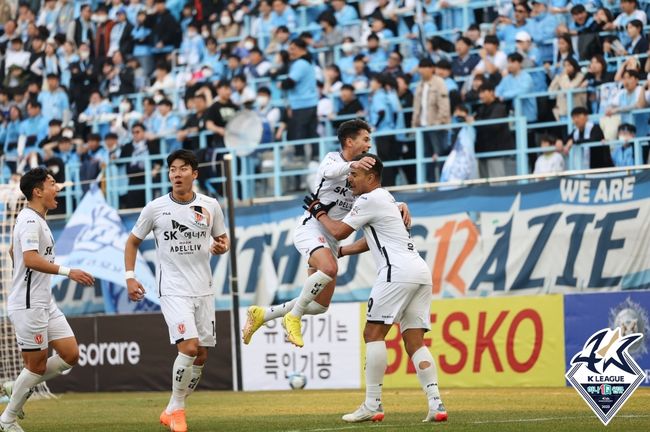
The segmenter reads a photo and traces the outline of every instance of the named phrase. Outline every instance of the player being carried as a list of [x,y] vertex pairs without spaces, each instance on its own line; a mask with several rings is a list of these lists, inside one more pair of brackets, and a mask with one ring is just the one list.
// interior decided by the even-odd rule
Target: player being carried
[[[294,232],[293,240],[296,248],[309,264],[308,274],[299,297],[277,306],[266,307],[252,306],[247,310],[247,319],[242,332],[243,343],[248,345],[253,334],[266,322],[281,317],[290,342],[299,347],[304,346],[301,329],[301,317],[305,314],[317,315],[327,312],[334,290],[338,268],[337,261],[339,254],[339,241],[329,234],[312,216],[309,212],[305,212]],[[371,148],[370,125],[363,120],[355,119],[343,123],[338,130],[338,139],[341,146],[341,152],[329,152],[319,167],[313,194],[320,202],[319,206],[335,220],[341,220],[351,209],[354,198],[347,182],[347,177],[352,168],[365,169],[371,168],[375,159],[362,157]],[[410,217],[407,206],[401,203],[399,207],[404,215],[404,223],[410,224]]]
[[306,197],[309,213],[336,239],[343,240],[362,228],[365,237],[352,244],[341,248],[341,255],[352,255],[370,250],[377,267],[377,278],[371,290],[367,308],[367,320],[364,331],[364,338],[366,345],[366,400],[355,412],[342,416],[345,422],[382,421],[384,414],[381,402],[381,390],[387,362],[386,335],[394,323],[399,323],[406,350],[416,368],[417,376],[428,399],[429,412],[424,422],[447,421],[447,413],[441,401],[437,381],[437,372],[433,357],[423,341],[424,333],[430,330],[430,307],[432,299],[431,271],[416,249],[391,194],[381,187],[382,163],[375,155],[367,154],[365,158],[373,158],[376,162],[369,168],[352,168],[348,177],[351,190],[357,198],[350,212],[340,221],[330,217],[316,198]]
[[216,344],[214,293],[210,263],[210,253],[222,254],[228,251],[229,243],[224,224],[223,212],[216,200],[204,195],[194,193],[192,187],[198,175],[198,160],[190,150],[177,150],[167,157],[172,192],[148,203],[143,209],[127,241],[125,249],[125,268],[129,299],[137,301],[142,300],[145,293],[143,286],[137,281],[134,270],[138,246],[152,230],[156,241],[158,266],[156,270],[157,288],[162,313],[168,327],[171,343],[177,345],[178,353],[173,365],[172,376],[172,395],[167,406],[160,415],[160,422],[174,432],[186,432],[185,400],[198,385],[208,354],[208,348]]
[[[0,418],[0,432],[23,432],[16,419],[24,417],[23,406],[32,393],[34,387],[71,369],[77,362],[79,355],[77,341],[67,320],[55,303],[51,293],[51,275],[59,274],[85,286],[95,285],[93,275],[79,269],[71,269],[55,263],[54,240],[45,218],[48,211],[57,208],[57,194],[59,190],[51,173],[44,168],[35,168],[24,174],[20,181],[20,188],[29,204],[17,215],[10,252],[13,262],[13,283],[7,302],[8,315],[14,327],[17,340],[25,366],[15,381],[3,384],[3,391],[11,398]],[[48,358],[48,348],[55,349],[56,353]]]

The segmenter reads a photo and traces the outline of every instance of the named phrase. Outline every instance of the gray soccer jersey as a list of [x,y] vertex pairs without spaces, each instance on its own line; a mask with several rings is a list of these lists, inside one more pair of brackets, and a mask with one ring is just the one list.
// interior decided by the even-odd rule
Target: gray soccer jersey
[[415,248],[413,242],[402,220],[400,212],[392,195],[381,187],[358,197],[348,215],[342,221],[356,230],[363,228],[365,237],[377,267],[378,275],[378,280],[389,282],[406,282],[420,284],[431,284],[431,273],[426,263]]
[[7,310],[15,310],[37,308],[49,308],[51,300],[51,275],[29,269],[24,265],[23,252],[34,250],[49,262],[54,262],[55,258],[54,241],[53,237],[45,219],[33,209],[26,207],[17,215],[13,238],[13,279],[12,288],[8,298]]
[[213,237],[217,237],[225,233],[224,216],[221,208],[216,200],[198,193],[190,202],[180,202],[173,199],[171,192],[147,204],[142,211],[131,233],[140,239],[144,239],[152,230],[155,238],[158,263],[156,270],[158,296],[200,296],[213,294],[209,252]]

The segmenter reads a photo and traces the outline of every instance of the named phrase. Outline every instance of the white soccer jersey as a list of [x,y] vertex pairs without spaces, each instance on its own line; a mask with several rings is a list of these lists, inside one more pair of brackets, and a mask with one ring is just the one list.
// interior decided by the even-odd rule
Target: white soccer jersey
[[[354,198],[347,182],[347,177],[350,171],[350,166],[351,162],[346,161],[340,152],[329,152],[319,166],[319,167],[313,190],[319,199],[324,204],[328,204],[336,201],[337,205],[332,208],[328,213],[329,217],[336,220],[341,220],[351,209],[354,202]],[[311,216],[309,212],[305,211],[301,224],[317,224],[320,228],[320,224]]]
[[17,215],[13,236],[13,280],[12,289],[9,295],[7,309],[14,310],[37,308],[49,309],[51,300],[51,275],[26,268],[24,262],[23,255],[25,251],[35,250],[49,262],[55,262],[54,239],[45,219],[33,209],[26,207]]
[[415,248],[409,233],[404,225],[400,212],[392,195],[383,188],[378,188],[370,192],[359,196],[355,202],[353,208],[342,221],[356,230],[363,228],[365,237],[377,267],[378,281],[393,282],[405,282],[430,285],[432,276],[428,267]]
[[190,202],[175,201],[170,193],[147,204],[142,211],[132,231],[137,238],[143,239],[153,230],[157,248],[156,252],[158,261],[156,272],[158,296],[172,295],[177,296],[200,296],[214,294],[212,287],[212,276],[210,266],[210,248],[213,237],[218,237],[225,233],[224,216],[221,208],[216,200],[198,193]]

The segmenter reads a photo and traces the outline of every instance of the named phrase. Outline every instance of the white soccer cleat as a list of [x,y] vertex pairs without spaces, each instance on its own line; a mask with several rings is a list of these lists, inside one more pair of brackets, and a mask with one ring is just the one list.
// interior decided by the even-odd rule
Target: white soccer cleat
[[448,417],[447,411],[441,402],[436,409],[430,409],[426,418],[421,422],[440,422],[447,421]]
[[357,410],[352,413],[343,415],[342,420],[349,423],[355,423],[368,421],[377,422],[381,422],[384,418],[384,412],[380,403],[378,410],[372,410],[363,403]]
[[[2,384],[1,390],[2,388],[2,393],[8,397],[8,398],[12,398],[11,397],[13,390],[14,381],[7,381]],[[17,417],[21,420],[25,418],[25,414],[23,409],[21,408],[17,414]]]
[[10,423],[5,423],[0,420],[0,431],[3,432],[25,432],[23,428],[15,421]]

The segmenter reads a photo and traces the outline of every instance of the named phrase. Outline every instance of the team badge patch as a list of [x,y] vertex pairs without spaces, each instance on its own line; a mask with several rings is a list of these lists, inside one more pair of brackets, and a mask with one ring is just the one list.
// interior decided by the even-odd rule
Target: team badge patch
[[323,236],[319,236],[318,239],[319,242],[323,244],[326,242],[325,237]]
[[179,323],[177,327],[179,334],[183,335],[186,331],[186,328],[184,323]]
[[208,228],[210,225],[210,214],[206,208],[199,206],[191,206],[194,218],[194,223],[198,226],[202,228]]
[[566,375],[567,379],[589,406],[604,425],[608,424],[645,378],[645,373],[628,353],[628,349],[643,338],[642,333],[629,333],[622,336],[620,326],[612,330],[608,328],[599,330],[588,339],[581,352],[576,353],[571,362],[571,366]]
[[42,334],[38,334],[34,336],[34,340],[36,344],[41,345],[43,342],[43,336]]

